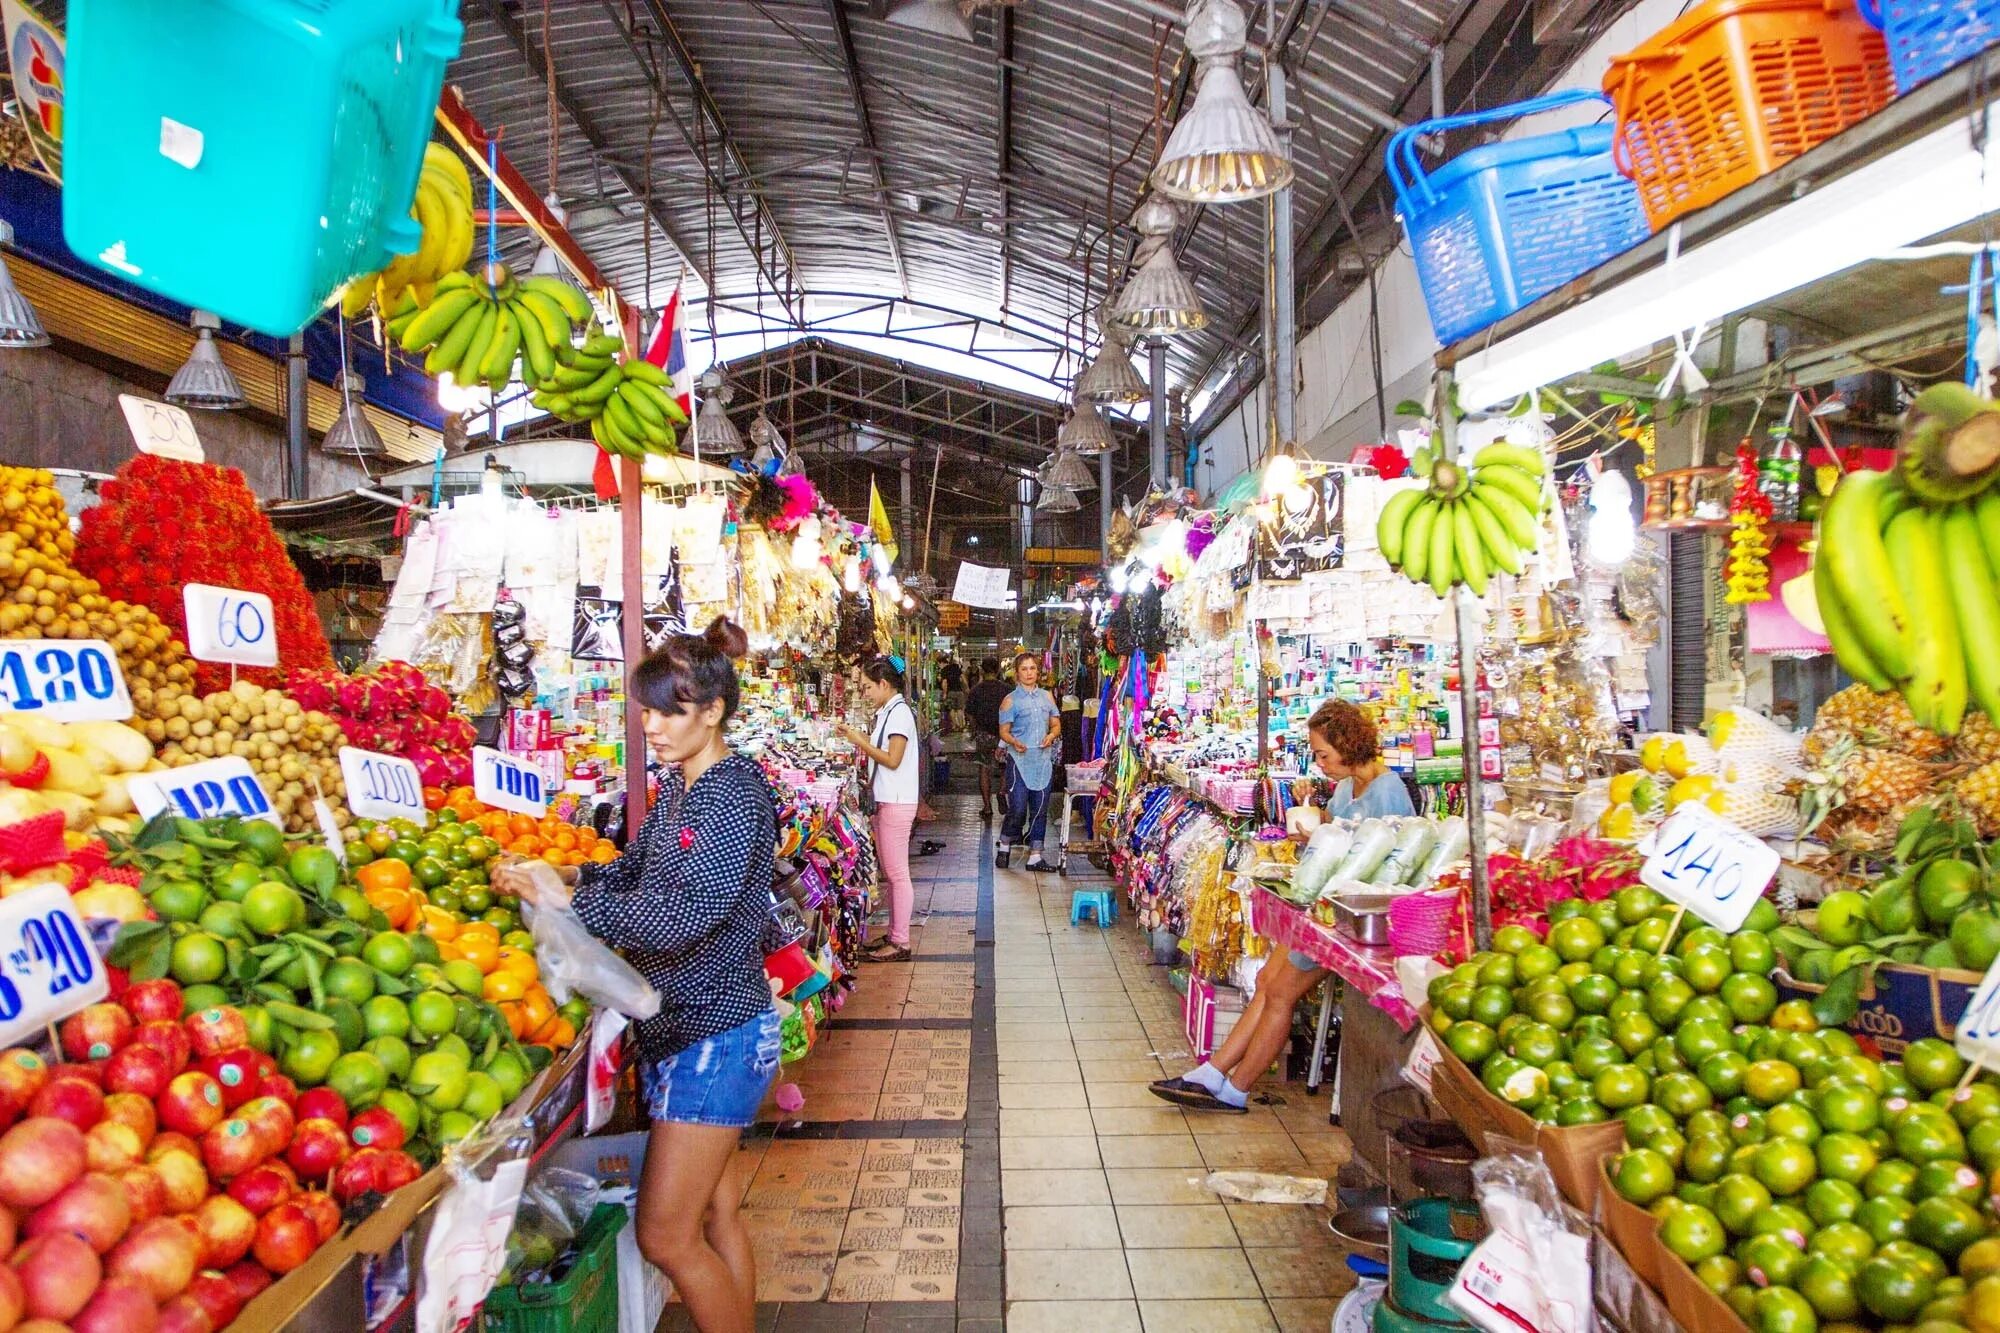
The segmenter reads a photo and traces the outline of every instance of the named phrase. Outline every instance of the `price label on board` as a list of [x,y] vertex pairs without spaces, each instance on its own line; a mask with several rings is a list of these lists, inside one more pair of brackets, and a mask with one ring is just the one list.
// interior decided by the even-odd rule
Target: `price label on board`
[[205,455],[190,415],[181,407],[121,393],[119,401],[137,448],[142,453],[193,463],[205,462]]
[[472,751],[475,799],[497,808],[539,816],[546,811],[548,786],[543,776],[532,766],[491,748],[480,746]]
[[339,754],[349,810],[358,817],[369,819],[409,818],[422,823],[426,817],[419,772],[414,763],[404,758],[351,747],[341,747]]
[[1995,961],[1972,995],[1954,1031],[1954,1045],[1958,1052],[1968,1060],[1987,1069],[2000,1069],[2000,961]]
[[0,711],[32,712],[55,721],[124,721],[134,712],[115,652],[108,643],[98,640],[11,640],[0,640]]
[[262,819],[282,828],[282,821],[246,760],[239,756],[231,756],[164,771],[131,775],[127,786],[140,816],[149,819],[164,810],[196,819],[224,816]]
[[264,594],[190,582],[183,591],[188,646],[192,656],[201,661],[251,666],[276,667],[278,659],[273,602]]
[[1710,925],[1729,933],[1739,929],[1777,871],[1781,858],[1763,842],[1735,827],[1698,803],[1688,803],[1671,815],[1639,849],[1647,854],[1641,869],[1641,881]]
[[109,996],[109,977],[66,888],[48,883],[0,901],[0,1043],[10,1046],[79,1010]]

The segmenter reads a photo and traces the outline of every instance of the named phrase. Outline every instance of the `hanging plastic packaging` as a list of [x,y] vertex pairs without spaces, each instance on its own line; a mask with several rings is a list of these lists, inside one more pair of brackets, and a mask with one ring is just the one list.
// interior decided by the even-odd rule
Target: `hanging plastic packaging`
[[1414,818],[1404,822],[1392,849],[1368,879],[1377,886],[1401,885],[1408,883],[1431,848],[1435,837],[1435,826],[1428,819]]
[[1307,852],[1294,872],[1293,883],[1298,895],[1305,898],[1315,898],[1353,844],[1354,832],[1349,825],[1335,823],[1323,825],[1313,833],[1307,844]]
[[1330,878],[1340,880],[1368,880],[1396,845],[1398,830],[1394,821],[1383,819],[1368,819],[1358,826],[1350,849]]
[[1463,817],[1453,816],[1442,821],[1438,827],[1436,841],[1411,882],[1420,887],[1432,883],[1448,867],[1467,856],[1469,845],[1469,835],[1466,822]]
[[[658,1012],[661,999],[651,983],[609,948],[591,936],[575,913],[567,908],[536,907],[523,903],[523,916],[535,941],[537,962],[542,982],[560,1004],[575,994],[634,1019],[649,1019]],[[540,883],[555,879],[554,869],[543,863],[529,862],[526,871]]]

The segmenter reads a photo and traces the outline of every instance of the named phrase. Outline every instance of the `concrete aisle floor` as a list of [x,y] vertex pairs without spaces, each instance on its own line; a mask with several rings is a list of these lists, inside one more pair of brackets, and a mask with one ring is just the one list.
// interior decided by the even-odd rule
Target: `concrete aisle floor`
[[[1152,1098],[1145,1084],[1188,1065],[1179,998],[1163,969],[1149,965],[1128,914],[1111,930],[1068,925],[1071,890],[1102,878],[1078,857],[1071,878],[993,869],[990,827],[980,825],[973,800],[940,801],[942,818],[916,832],[947,843],[937,856],[917,859],[916,953],[910,964],[865,966],[859,987],[811,1057],[784,1072],[806,1097],[803,1109],[787,1116],[772,1106],[741,1152],[746,1211],[759,1259],[760,1329],[795,1330],[907,1329],[925,1333],[1295,1330],[1325,1333],[1336,1302],[1354,1283],[1321,1208],[1223,1203],[1199,1183],[1206,1170],[1256,1169],[1329,1178],[1350,1153],[1346,1136],[1328,1124],[1326,1093],[1308,1098],[1301,1085],[1266,1084],[1243,1117],[1184,1112]],[[688,1328],[682,1310],[671,1307],[663,1328]]]

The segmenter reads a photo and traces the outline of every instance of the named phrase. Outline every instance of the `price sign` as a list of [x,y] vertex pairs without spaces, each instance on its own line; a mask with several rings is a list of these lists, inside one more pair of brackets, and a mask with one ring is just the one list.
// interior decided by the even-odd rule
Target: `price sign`
[[184,589],[184,604],[189,650],[197,660],[251,666],[276,667],[278,660],[273,601],[264,594],[190,582]]
[[339,755],[349,808],[357,817],[369,819],[409,818],[421,823],[426,817],[419,772],[412,762],[404,758],[351,747],[341,747]]
[[1958,1052],[1975,1065],[1990,1069],[2000,1069],[2000,961],[1996,961],[1977,987],[1955,1029],[1954,1044]]
[[159,772],[131,775],[127,786],[140,816],[149,819],[164,810],[195,819],[225,816],[262,819],[282,828],[282,822],[246,760],[237,755]]
[[1640,872],[1642,881],[1717,929],[1731,933],[1740,927],[1778,870],[1780,857],[1763,842],[1733,826],[1700,804],[1688,803],[1671,815],[1640,848],[1648,854]]
[[205,454],[189,414],[179,406],[140,398],[129,394],[120,394],[119,401],[137,448],[142,453],[194,463],[205,462]]
[[49,883],[0,901],[0,1042],[10,1046],[81,1009],[109,996],[109,978],[65,887]]
[[472,754],[475,796],[479,801],[498,808],[539,816],[546,811],[548,786],[541,773],[532,766],[488,747],[475,747]]
[[13,640],[0,641],[0,711],[34,712],[55,721],[123,721],[133,716],[132,704],[114,651],[108,643],[98,640]]

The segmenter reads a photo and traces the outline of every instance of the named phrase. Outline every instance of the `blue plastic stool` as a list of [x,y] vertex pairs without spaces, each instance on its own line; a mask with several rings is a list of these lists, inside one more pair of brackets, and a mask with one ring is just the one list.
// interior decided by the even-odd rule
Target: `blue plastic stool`
[[1117,914],[1115,901],[1112,892],[1104,889],[1079,889],[1073,891],[1070,923],[1072,927],[1081,924],[1086,913],[1090,914],[1100,928],[1109,926],[1115,922]]

